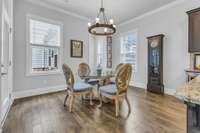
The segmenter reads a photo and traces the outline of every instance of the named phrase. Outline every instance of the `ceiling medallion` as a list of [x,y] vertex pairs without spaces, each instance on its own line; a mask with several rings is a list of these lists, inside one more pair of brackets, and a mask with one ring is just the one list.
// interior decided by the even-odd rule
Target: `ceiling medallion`
[[88,23],[88,30],[90,34],[101,36],[106,36],[113,35],[116,31],[116,25],[114,25],[114,20],[112,19],[111,18],[108,23],[108,20],[105,14],[105,10],[103,6],[103,0],[101,0],[101,7],[96,18],[95,22],[91,23]]

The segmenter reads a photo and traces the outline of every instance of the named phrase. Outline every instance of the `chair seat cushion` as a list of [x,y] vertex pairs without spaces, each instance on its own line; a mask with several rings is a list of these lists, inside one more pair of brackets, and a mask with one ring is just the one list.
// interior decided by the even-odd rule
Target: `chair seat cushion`
[[[101,93],[104,93],[112,95],[116,95],[117,91],[116,85],[110,84],[112,85],[108,85],[100,87],[99,89]],[[120,90],[120,94],[126,92],[126,90],[122,90],[121,92]]]
[[111,77],[113,78],[110,78],[110,82],[111,84],[115,84],[115,77]]
[[92,88],[92,86],[86,83],[82,82],[79,82],[74,84],[74,89],[73,87],[74,91],[74,92],[78,92],[87,91]]

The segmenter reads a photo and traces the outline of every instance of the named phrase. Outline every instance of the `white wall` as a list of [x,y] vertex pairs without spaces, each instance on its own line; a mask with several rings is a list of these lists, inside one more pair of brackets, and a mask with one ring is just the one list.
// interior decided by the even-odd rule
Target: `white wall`
[[[58,21],[62,22],[64,27],[63,42],[64,47],[63,48],[64,55],[63,58],[63,62],[67,63],[73,70],[75,74],[76,73],[78,65],[81,62],[89,62],[89,43],[87,27],[87,20],[85,20],[75,17],[70,16],[64,13],[60,12],[47,8],[27,2],[24,0],[15,0],[14,3],[14,59],[14,92],[33,90],[34,89],[51,88],[57,86],[65,85],[64,77],[63,74],[50,75],[44,76],[26,76],[26,34],[27,36],[26,29],[26,18],[27,14],[31,14]],[[83,58],[78,59],[74,58],[70,58],[70,39],[76,39],[81,40],[85,43],[84,44]]]
[[199,7],[200,1],[198,0],[183,0],[180,2],[176,2],[176,4],[170,4],[164,8],[160,9],[156,12],[155,11],[146,15],[144,15],[133,20],[128,23],[125,23],[118,27],[118,35],[114,37],[113,46],[113,62],[115,67],[119,63],[119,59],[120,41],[119,37],[121,33],[136,29],[138,30],[138,46],[137,67],[137,71],[134,75],[132,79],[133,83],[136,82],[134,84],[142,87],[146,87],[147,81],[147,41],[146,37],[158,34],[165,34],[164,43],[164,83],[167,93],[173,93],[178,86],[185,82],[186,78],[184,71],[189,65],[188,42],[188,19],[186,11]]

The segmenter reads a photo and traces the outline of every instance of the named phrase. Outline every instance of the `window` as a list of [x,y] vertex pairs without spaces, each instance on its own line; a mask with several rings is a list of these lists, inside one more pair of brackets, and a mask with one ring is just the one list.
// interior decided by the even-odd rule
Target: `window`
[[120,57],[120,62],[123,63],[127,63],[132,64],[133,68],[133,71],[136,71],[137,64],[136,66],[137,60],[137,32],[130,32],[132,33],[128,33],[121,36],[121,42]]
[[106,68],[107,66],[107,42],[106,37],[97,37],[97,65],[102,65],[100,66]]
[[28,65],[29,67],[30,73],[44,73],[55,72],[60,71],[61,61],[60,63],[61,53],[61,24],[56,24],[45,20],[45,21],[39,19],[29,18],[29,35],[28,53],[30,58],[28,59],[30,60]]

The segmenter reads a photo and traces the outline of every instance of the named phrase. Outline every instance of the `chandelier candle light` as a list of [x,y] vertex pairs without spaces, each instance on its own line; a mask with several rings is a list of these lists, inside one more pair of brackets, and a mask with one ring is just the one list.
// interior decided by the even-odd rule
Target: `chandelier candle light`
[[89,33],[94,34],[92,35],[105,36],[113,35],[116,31],[116,25],[114,25],[114,20],[112,19],[109,20],[109,22],[105,14],[105,8],[103,6],[103,0],[101,0],[101,7],[95,20],[96,21],[92,23],[88,23],[88,29]]

